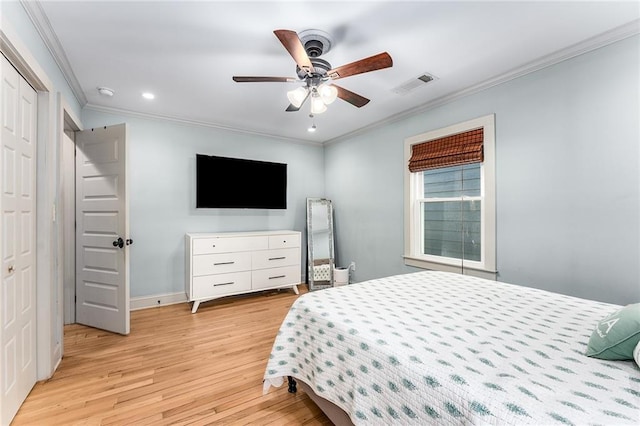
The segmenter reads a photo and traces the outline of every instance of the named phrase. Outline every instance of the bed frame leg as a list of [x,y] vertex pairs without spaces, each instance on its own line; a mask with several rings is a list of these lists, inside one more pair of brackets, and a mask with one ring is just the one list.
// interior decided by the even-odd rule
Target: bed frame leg
[[297,391],[297,384],[294,378],[290,376],[287,376],[288,382],[288,392],[291,393],[296,393]]

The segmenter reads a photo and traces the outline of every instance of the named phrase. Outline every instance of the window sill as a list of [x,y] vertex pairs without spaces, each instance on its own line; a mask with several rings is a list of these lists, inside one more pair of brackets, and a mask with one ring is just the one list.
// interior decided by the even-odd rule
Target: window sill
[[405,265],[424,269],[433,270],[456,273],[461,273],[459,274],[474,276],[491,280],[497,280],[497,271],[493,271],[474,267],[470,267],[466,265],[456,265],[431,261],[407,255],[403,256]]

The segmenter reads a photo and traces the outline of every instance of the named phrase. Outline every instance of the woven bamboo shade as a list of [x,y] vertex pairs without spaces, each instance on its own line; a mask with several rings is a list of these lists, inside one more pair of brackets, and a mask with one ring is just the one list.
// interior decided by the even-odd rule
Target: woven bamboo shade
[[409,168],[410,172],[419,172],[431,169],[446,167],[465,164],[478,163],[483,161],[483,128],[480,128],[416,144],[412,146],[412,155],[409,161]]

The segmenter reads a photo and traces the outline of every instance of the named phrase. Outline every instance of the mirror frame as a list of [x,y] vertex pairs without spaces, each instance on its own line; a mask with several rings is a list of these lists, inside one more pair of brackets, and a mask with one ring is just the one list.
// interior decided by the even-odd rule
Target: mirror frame
[[[332,287],[334,286],[334,268],[335,264],[334,245],[333,209],[331,200],[323,198],[307,198],[307,250],[308,254],[307,265],[307,278],[308,286],[310,291]],[[313,219],[313,206],[326,206],[327,216],[327,234],[329,258],[316,259],[314,255],[314,242],[319,242],[314,238]],[[316,280],[316,269],[320,269],[324,265],[328,265],[329,270],[328,274],[329,280]]]

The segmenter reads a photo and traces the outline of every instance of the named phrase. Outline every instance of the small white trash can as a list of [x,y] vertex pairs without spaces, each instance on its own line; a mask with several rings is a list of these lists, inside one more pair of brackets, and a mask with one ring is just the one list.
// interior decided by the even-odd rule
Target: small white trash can
[[349,284],[349,268],[341,267],[335,267],[334,270],[334,287],[343,286]]

